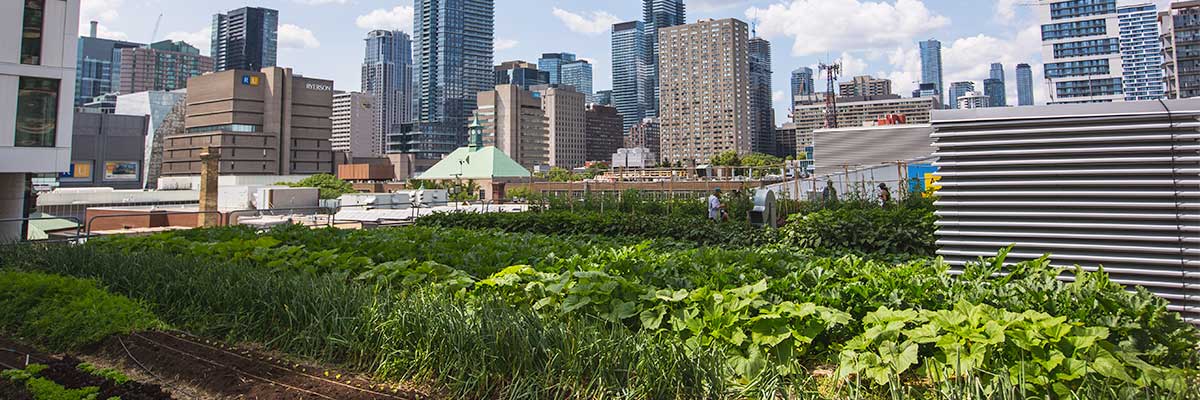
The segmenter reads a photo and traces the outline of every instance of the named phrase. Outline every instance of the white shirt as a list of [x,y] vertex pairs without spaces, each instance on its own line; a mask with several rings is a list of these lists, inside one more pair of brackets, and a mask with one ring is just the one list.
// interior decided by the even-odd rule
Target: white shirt
[[714,194],[709,196],[708,201],[708,214],[709,218],[713,219],[717,219],[719,215],[719,211],[721,204],[719,199],[717,195]]

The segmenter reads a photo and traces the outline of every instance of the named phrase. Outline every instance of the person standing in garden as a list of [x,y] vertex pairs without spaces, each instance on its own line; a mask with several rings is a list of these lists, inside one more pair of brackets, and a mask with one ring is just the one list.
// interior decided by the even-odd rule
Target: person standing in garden
[[891,196],[890,191],[886,183],[879,183],[878,187],[880,191],[879,196],[881,206],[886,206],[891,200]]
[[722,203],[720,198],[721,190],[720,188],[715,188],[708,199],[708,217],[713,220],[720,222],[723,218],[725,206]]
[[837,202],[838,198],[838,195],[832,179],[827,179],[826,185],[822,192],[822,199],[823,203],[827,206]]

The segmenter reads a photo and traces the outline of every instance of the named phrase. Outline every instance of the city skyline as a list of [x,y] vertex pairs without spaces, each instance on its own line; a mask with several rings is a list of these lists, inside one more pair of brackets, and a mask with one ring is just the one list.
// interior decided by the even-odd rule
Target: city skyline
[[[1002,62],[1013,77],[1015,64],[1027,63],[1033,66],[1036,104],[1044,104],[1048,99],[1044,82],[1036,8],[1009,1],[990,1],[983,7],[976,3],[953,0],[757,0],[745,1],[685,0],[688,23],[704,18],[737,18],[751,24],[757,15],[757,35],[771,41],[773,49],[773,103],[779,124],[786,121],[790,96],[790,72],[801,67],[813,67],[821,60],[841,59],[847,70],[843,77],[867,74],[893,80],[896,93],[907,94],[916,88],[921,75],[918,42],[932,38],[943,42],[944,82],[972,81],[980,87],[991,62]],[[333,79],[338,90],[358,91],[361,64],[348,60],[361,60],[361,39],[373,29],[398,29],[412,34],[412,1],[300,0],[169,2],[162,0],[83,0],[80,34],[85,34],[88,20],[100,21],[99,36],[143,43],[166,39],[183,40],[209,54],[212,14],[247,6],[279,9],[279,65],[293,67],[299,73]],[[623,0],[599,4],[582,0],[527,0],[517,7],[496,6],[495,62],[520,59],[534,62],[544,52],[572,52],[594,65],[593,91],[612,90],[610,35],[611,23],[643,19],[643,1]],[[831,20],[844,21],[835,31],[821,24],[793,24],[797,17],[803,21]],[[153,22],[160,12],[163,16],[159,33],[152,38]],[[873,10],[884,11],[895,22],[876,23],[883,14]],[[1007,98],[1017,99],[1016,85],[1009,84]],[[1168,1],[1151,1],[1162,8]]]

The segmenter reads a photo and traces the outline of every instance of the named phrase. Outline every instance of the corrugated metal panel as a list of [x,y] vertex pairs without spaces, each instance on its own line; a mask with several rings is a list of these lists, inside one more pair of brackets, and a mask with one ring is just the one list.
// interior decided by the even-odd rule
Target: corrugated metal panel
[[816,175],[820,176],[852,170],[862,167],[927,157],[933,153],[931,134],[932,128],[927,124],[912,124],[908,125],[890,125],[814,130],[814,163]]
[[1171,301],[1171,309],[1200,325],[1200,100],[1166,101],[935,111],[933,123],[940,190],[937,205],[939,254],[956,267],[983,257],[994,256],[999,248],[1014,245],[1010,260],[1034,259],[1050,253],[1054,264],[1095,270],[1102,266],[1115,281],[1127,285],[1139,285]]

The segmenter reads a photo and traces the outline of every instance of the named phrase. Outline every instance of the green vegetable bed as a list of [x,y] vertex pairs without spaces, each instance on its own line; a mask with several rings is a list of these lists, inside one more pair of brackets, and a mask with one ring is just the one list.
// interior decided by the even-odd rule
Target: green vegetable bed
[[[0,254],[0,260],[15,267],[95,278],[116,291],[144,301],[171,323],[206,335],[261,342],[279,350],[341,363],[383,376],[428,382],[458,397],[602,398],[867,398],[885,397],[942,398],[1188,398],[1197,395],[1197,330],[1166,310],[1166,302],[1142,290],[1128,293],[1101,273],[1055,269],[1044,259],[1004,267],[1003,256],[971,265],[957,278],[937,259],[893,263],[855,257],[815,257],[774,245],[741,249],[689,248],[670,242],[564,237],[420,227],[371,231],[312,230],[288,226],[262,235],[232,228],[95,240],[83,247],[56,247]],[[1076,276],[1069,284],[1055,278],[1065,272]]]

